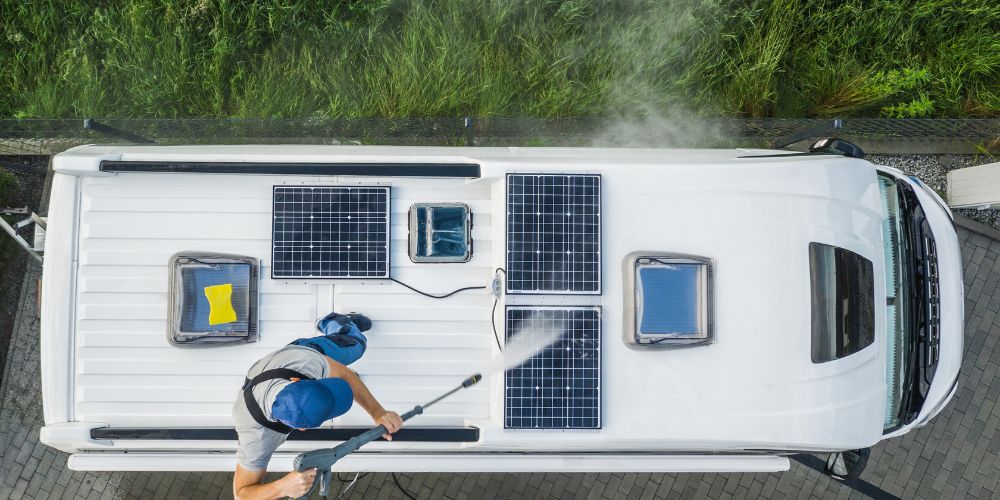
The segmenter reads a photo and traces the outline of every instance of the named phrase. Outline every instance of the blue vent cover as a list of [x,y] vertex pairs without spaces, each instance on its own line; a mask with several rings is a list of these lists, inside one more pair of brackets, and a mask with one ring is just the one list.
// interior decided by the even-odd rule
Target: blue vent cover
[[[251,265],[246,263],[233,264],[195,265],[181,269],[182,283],[181,331],[193,333],[221,333],[246,335],[248,330],[249,316],[249,290],[251,279]],[[232,288],[231,304],[236,314],[236,321],[213,325],[209,321],[211,307],[205,293],[207,287],[230,284]]]
[[644,257],[634,260],[635,328],[633,333],[635,344],[683,344],[710,341],[710,262],[690,258]]
[[639,281],[642,292],[642,313],[639,329],[640,334],[692,333],[699,331],[698,318],[698,299],[699,277],[703,264],[675,264],[668,266],[646,267],[639,270]]

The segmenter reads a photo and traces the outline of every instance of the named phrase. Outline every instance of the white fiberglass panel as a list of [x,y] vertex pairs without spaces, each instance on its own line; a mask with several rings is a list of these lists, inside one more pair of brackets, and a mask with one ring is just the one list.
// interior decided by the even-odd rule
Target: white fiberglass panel
[[[390,282],[271,279],[272,193],[274,185],[336,183],[336,179],[257,176],[126,173],[112,176],[82,178],[75,358],[74,403],[76,420],[105,423],[115,427],[231,426],[230,408],[248,368],[255,360],[297,338],[316,335],[314,320],[332,310],[364,312],[375,321],[365,357],[353,366],[385,406],[400,411],[429,400],[477,370],[490,358],[489,295],[466,293],[447,301],[427,299]],[[394,183],[390,235],[394,277],[434,293],[472,285],[485,285],[491,275],[488,188],[465,188],[462,181],[400,179]],[[205,349],[172,347],[166,342],[169,256],[182,251],[209,251],[261,257],[260,342]],[[415,201],[462,201],[479,211],[475,233],[478,251],[471,262],[422,268],[407,259],[407,208]],[[423,417],[423,425],[461,425],[464,419],[490,415],[487,391],[474,389],[439,405]],[[342,425],[364,425],[371,421],[358,406],[336,421]],[[453,266],[443,278],[441,266]]]

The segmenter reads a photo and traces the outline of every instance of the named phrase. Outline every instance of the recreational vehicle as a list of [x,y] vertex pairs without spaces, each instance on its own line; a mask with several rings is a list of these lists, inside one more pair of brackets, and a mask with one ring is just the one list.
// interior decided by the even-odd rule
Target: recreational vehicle
[[[335,464],[340,471],[777,471],[789,468],[788,455],[864,449],[928,423],[954,396],[963,349],[963,283],[958,241],[949,210],[938,195],[914,177],[834,151],[506,148],[235,145],[231,146],[87,145],[55,155],[44,251],[40,325],[45,444],[72,454],[68,465],[75,470],[234,470],[236,442],[231,410],[251,363],[296,339],[316,334],[314,321],[332,311],[363,313],[373,321],[366,354],[353,367],[386,408],[403,413],[482,371],[484,382],[459,392],[406,423],[393,441],[374,441]],[[370,418],[356,407],[320,428],[294,432],[271,459],[269,471],[290,470],[298,453],[334,446],[372,426]],[[557,330],[558,338],[522,364],[488,373],[509,339],[520,330]]]

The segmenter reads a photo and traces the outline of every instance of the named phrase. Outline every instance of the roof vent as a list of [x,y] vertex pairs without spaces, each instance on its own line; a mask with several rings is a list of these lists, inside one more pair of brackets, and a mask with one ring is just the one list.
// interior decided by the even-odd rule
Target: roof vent
[[626,322],[624,332],[626,344],[641,346],[673,346],[708,343],[712,341],[711,306],[711,283],[712,263],[710,259],[694,256],[648,252],[630,254],[625,261]]
[[255,342],[258,338],[258,304],[259,260],[251,257],[214,253],[185,252],[173,255],[170,260],[170,300],[168,341],[172,344],[178,346]]
[[413,262],[466,262],[470,260],[472,253],[471,225],[472,226],[471,212],[467,204],[460,203],[417,203],[411,206],[409,214],[409,256]]

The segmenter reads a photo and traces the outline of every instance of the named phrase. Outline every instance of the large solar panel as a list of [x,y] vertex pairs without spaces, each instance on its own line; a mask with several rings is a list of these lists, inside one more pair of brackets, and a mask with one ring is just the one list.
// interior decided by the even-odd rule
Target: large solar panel
[[520,366],[507,370],[505,374],[505,429],[596,429],[601,427],[600,394],[601,387],[600,326],[600,309],[596,307],[556,307],[510,306],[506,310],[506,337],[509,341],[514,335],[541,335],[553,330],[564,332],[559,340],[547,347]]
[[272,278],[389,278],[389,221],[390,188],[381,186],[275,186],[273,192],[273,223]]
[[507,246],[506,258],[507,292],[513,294],[599,294],[601,290],[600,176],[577,174],[507,174],[507,219],[506,224]]

